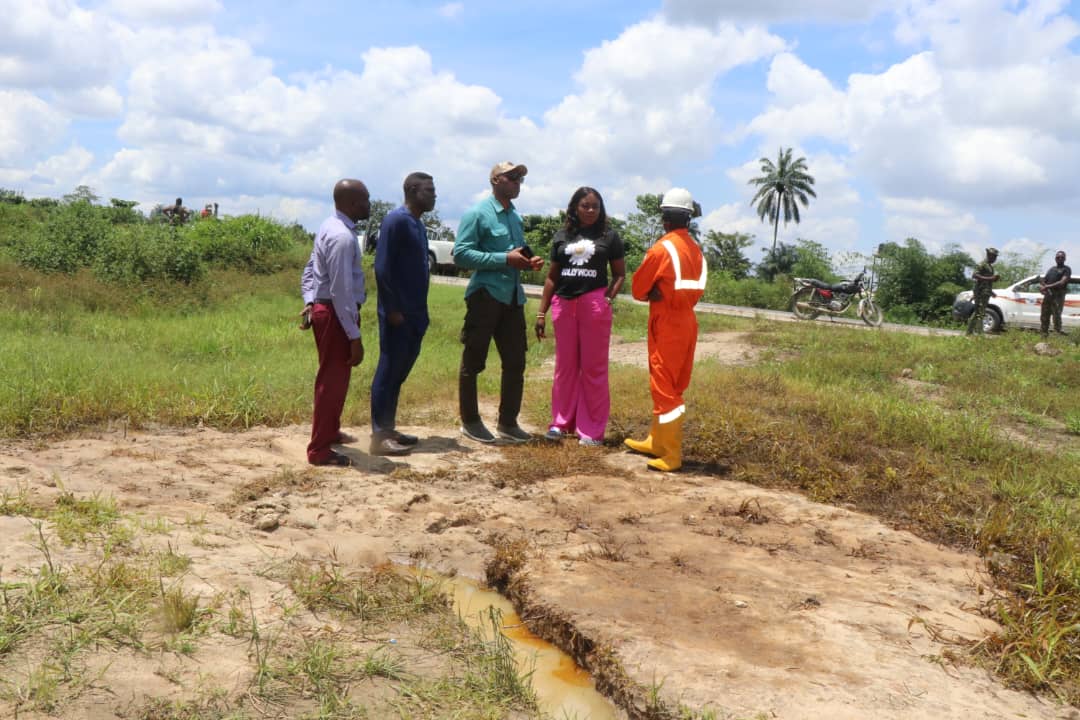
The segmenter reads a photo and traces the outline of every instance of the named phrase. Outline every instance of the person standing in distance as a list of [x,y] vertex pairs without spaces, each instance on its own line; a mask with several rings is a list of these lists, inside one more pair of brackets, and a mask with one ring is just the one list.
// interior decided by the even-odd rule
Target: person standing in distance
[[543,265],[543,259],[535,256],[525,243],[522,221],[512,202],[519,195],[527,170],[526,166],[503,161],[492,168],[489,175],[492,194],[468,210],[460,220],[452,257],[457,267],[474,270],[465,294],[467,308],[461,338],[464,346],[459,373],[459,409],[463,435],[479,442],[492,443],[496,438],[483,423],[478,408],[477,377],[485,368],[490,342],[494,339],[502,367],[499,413],[496,430],[501,438],[514,442],[527,442],[532,436],[517,424],[522,399],[527,342],[524,315],[525,297],[519,274],[524,270],[539,270]]
[[190,212],[183,205],[182,198],[177,197],[174,206],[168,206],[162,209],[162,213],[171,224],[177,225],[181,225],[187,222]]
[[377,285],[380,352],[371,387],[371,411],[372,433],[370,451],[372,455],[399,455],[407,453],[418,443],[418,437],[396,431],[396,413],[401,388],[420,353],[422,341],[429,324],[427,301],[429,281],[427,232],[420,218],[435,207],[436,193],[432,175],[414,171],[403,180],[404,204],[388,213],[381,223],[374,264]]
[[704,293],[707,279],[707,264],[699,247],[688,229],[691,219],[700,215],[700,208],[686,189],[674,188],[663,195],[660,206],[665,233],[648,251],[632,279],[632,294],[635,299],[649,302],[649,313],[647,342],[653,412],[651,430],[644,441],[626,439],[625,443],[631,450],[653,456],[647,463],[649,468],[662,471],[675,471],[681,467],[682,425],[686,410],[683,395],[691,380],[698,327],[694,307]]
[[1065,251],[1058,251],[1055,255],[1055,265],[1046,272],[1040,284],[1040,290],[1043,295],[1041,307],[1041,333],[1044,338],[1048,335],[1051,320],[1053,321],[1054,329],[1057,334],[1065,334],[1062,328],[1062,317],[1067,290],[1067,286],[1071,277],[1071,268],[1065,264],[1066,258]]
[[351,369],[362,362],[364,354],[360,331],[359,308],[367,297],[360,260],[356,223],[369,217],[370,197],[366,186],[357,179],[342,179],[334,186],[335,214],[324,221],[317,232],[309,265],[301,279],[305,302],[311,300],[310,320],[319,357],[319,367],[315,382],[312,429],[307,455],[310,464],[346,466],[352,464],[346,456],[334,451],[331,446],[341,440],[340,420],[350,381]]
[[986,259],[977,266],[973,274],[974,285],[972,298],[975,303],[975,308],[969,320],[965,335],[983,334],[983,321],[990,298],[994,296],[992,285],[1001,277],[993,270],[993,264],[996,260],[999,253],[995,247],[986,248]]
[[608,372],[613,303],[625,280],[625,250],[620,236],[609,227],[603,201],[598,191],[590,187],[580,187],[571,195],[564,225],[553,237],[548,274],[543,289],[534,329],[538,341],[546,338],[546,312],[550,306],[554,326],[556,356],[552,392],[552,420],[544,439],[560,441],[568,432],[577,432],[580,445],[601,446],[611,410]]

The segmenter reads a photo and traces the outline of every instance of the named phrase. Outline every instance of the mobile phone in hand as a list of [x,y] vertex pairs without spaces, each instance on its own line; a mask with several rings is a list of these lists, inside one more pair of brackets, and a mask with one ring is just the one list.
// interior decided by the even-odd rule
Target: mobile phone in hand
[[527,259],[531,259],[535,254],[531,248],[525,243],[521,248],[521,255]]

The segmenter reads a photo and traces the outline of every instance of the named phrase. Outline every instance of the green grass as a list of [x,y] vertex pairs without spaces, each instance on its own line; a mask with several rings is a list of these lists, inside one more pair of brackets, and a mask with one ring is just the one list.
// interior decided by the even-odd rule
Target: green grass
[[[150,422],[186,426],[200,424],[232,429],[310,421],[312,389],[317,360],[311,333],[297,330],[298,282],[294,272],[258,278],[235,274],[214,276],[213,293],[220,293],[222,284],[237,288],[232,298],[208,297],[203,305],[193,305],[187,294],[168,302],[155,295],[137,296],[131,306],[98,297],[98,285],[87,277],[60,278],[0,268],[0,282],[19,283],[0,299],[0,436],[37,437],[120,420],[136,427]],[[430,295],[432,321],[420,357],[403,392],[399,422],[451,423],[456,415],[456,368],[461,350],[459,335],[464,311],[463,288],[433,284]],[[379,351],[374,291],[362,314],[366,359],[353,373],[351,390],[342,417],[346,426],[369,422],[367,395]],[[620,305],[615,332],[629,339],[644,339],[646,308]],[[498,355],[493,348],[480,382],[481,393],[498,394]],[[553,352],[551,341],[530,344],[528,361],[535,365]]]
[[[1051,358],[1033,354],[1034,335],[1020,331],[976,340],[857,330],[817,323],[783,323],[707,317],[702,328],[746,331],[762,355],[757,366],[734,368],[699,362],[689,396],[684,457],[690,469],[760,485],[796,489],[814,500],[859,508],[924,537],[987,555],[1001,592],[989,609],[1005,630],[976,648],[985,661],[1014,686],[1054,692],[1074,704],[1080,703],[1080,487],[1076,469],[1080,460],[1080,345],[1070,337],[1054,342],[1063,352]],[[295,273],[256,277],[220,274],[193,288],[178,289],[175,298],[152,286],[124,301],[83,275],[63,279],[0,266],[0,437],[39,437],[110,421],[232,428],[308,421],[316,359],[311,336],[295,328],[298,305]],[[431,286],[431,324],[420,359],[403,391],[399,421],[450,426],[455,419],[459,332],[464,311],[462,287]],[[645,369],[617,367],[611,373],[613,412],[608,439],[642,434],[648,426],[650,405]],[[102,535],[126,543],[106,499],[74,500],[56,511],[58,530],[71,542]],[[378,352],[373,300],[362,313],[368,357],[356,371],[343,419],[347,425],[368,423],[367,389]],[[370,610],[331,569],[292,581],[303,603],[333,602],[338,611]],[[644,339],[647,309],[620,302],[613,331],[625,340]],[[529,379],[522,413],[536,427],[547,423],[550,385]],[[489,399],[498,397],[498,358],[493,349],[479,387]],[[24,493],[0,496],[0,509],[16,514],[33,514]],[[1055,447],[1025,443],[1000,431],[1011,424],[1023,426]],[[538,464],[532,448],[506,454],[505,469]],[[529,342],[530,372],[551,355],[554,344]],[[314,480],[297,475],[267,478],[265,487],[304,485]],[[576,471],[575,460],[551,456],[550,467]],[[906,368],[916,383],[899,381]]]

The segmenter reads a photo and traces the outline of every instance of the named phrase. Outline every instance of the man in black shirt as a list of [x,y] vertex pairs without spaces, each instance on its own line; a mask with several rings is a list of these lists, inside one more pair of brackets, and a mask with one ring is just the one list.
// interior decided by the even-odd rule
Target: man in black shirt
[[1065,251],[1058,251],[1055,256],[1055,265],[1046,272],[1040,286],[1040,290],[1044,296],[1041,307],[1041,334],[1047,337],[1051,318],[1056,333],[1063,334],[1062,325],[1062,316],[1065,298],[1067,293],[1067,285],[1071,277],[1071,269],[1065,264],[1066,256]]

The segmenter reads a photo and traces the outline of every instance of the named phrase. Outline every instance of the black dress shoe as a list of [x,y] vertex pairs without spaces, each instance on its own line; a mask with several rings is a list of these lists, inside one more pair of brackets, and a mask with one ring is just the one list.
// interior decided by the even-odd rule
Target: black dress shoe
[[351,466],[352,462],[351,459],[344,455],[333,451],[322,460],[309,462],[311,465],[322,466],[331,466],[346,467]]
[[418,444],[419,440],[418,436],[397,432],[394,439],[402,445],[410,446],[414,446]]
[[372,439],[370,450],[370,455],[391,456],[404,455],[409,453],[413,449],[409,446],[401,443],[395,438],[387,437],[380,439]]

